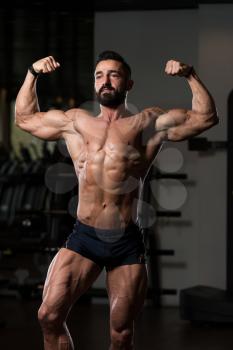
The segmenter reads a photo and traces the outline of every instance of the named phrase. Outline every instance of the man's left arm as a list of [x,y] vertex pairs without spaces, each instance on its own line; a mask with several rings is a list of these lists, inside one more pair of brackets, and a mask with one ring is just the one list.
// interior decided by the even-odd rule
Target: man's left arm
[[181,141],[198,134],[208,129],[218,123],[219,121],[214,100],[209,92],[197,75],[193,67],[180,62],[171,60],[167,62],[165,71],[168,75],[185,77],[191,89],[193,97],[192,100],[192,110],[184,109],[172,109],[160,114],[156,119],[155,126],[157,132],[163,132],[166,139],[170,141]]

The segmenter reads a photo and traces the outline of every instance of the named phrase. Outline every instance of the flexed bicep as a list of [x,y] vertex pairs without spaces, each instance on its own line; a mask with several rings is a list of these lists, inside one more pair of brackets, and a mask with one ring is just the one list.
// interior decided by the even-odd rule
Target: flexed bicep
[[185,140],[190,137],[197,135],[208,129],[218,122],[219,120],[213,121],[212,115],[209,116],[203,113],[198,113],[194,111],[190,110],[182,109],[172,109],[166,113],[161,115],[157,118],[155,128],[157,133],[163,131],[165,136],[167,140],[172,141],[181,141]]
[[19,117],[21,118],[16,119],[16,125],[23,130],[32,134],[32,135],[42,139],[49,140],[56,140],[62,138],[63,132],[67,130],[69,124],[73,122],[70,116],[64,112],[60,110],[51,110],[47,112],[37,112],[31,115],[23,115]]
[[156,121],[156,131],[165,130],[165,134],[168,140],[173,141],[182,141],[190,137],[197,135],[210,128],[219,122],[214,100],[211,95],[196,73],[192,66],[173,60],[169,60],[166,65],[165,71],[167,75],[185,77],[191,89],[192,95],[192,109],[172,109],[160,116]]
[[48,56],[33,63],[29,68],[24,81],[16,97],[15,110],[15,124],[23,130],[39,138],[47,140],[55,140],[61,137],[64,129],[69,121],[69,117],[62,110],[51,110],[47,112],[40,112],[36,89],[36,84],[38,76],[40,75],[54,72],[60,65],[54,58],[53,56]]

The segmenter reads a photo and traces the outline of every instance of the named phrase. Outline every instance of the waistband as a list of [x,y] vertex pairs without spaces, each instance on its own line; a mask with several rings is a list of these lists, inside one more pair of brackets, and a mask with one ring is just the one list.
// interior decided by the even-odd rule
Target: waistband
[[130,233],[136,231],[134,230],[140,231],[140,227],[135,223],[134,222],[130,222],[126,227],[114,229],[105,229],[99,228],[92,226],[86,224],[82,222],[78,219],[76,219],[74,226],[77,227],[81,228],[83,230],[88,233],[98,234],[99,233],[109,235],[107,234],[111,234],[111,235],[120,233],[125,234]]

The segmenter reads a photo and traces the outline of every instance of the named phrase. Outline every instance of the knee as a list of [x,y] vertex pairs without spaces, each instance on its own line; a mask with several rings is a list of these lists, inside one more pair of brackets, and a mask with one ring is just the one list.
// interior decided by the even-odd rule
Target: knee
[[112,329],[111,332],[111,342],[113,346],[114,344],[114,349],[126,349],[128,350],[133,349],[133,332],[132,330],[128,328],[129,329],[118,330]]
[[52,329],[56,329],[61,323],[60,315],[59,315],[57,311],[54,311],[52,307],[48,307],[47,305],[43,304],[42,304],[38,311],[38,320],[43,330],[44,329],[48,329],[46,330]]

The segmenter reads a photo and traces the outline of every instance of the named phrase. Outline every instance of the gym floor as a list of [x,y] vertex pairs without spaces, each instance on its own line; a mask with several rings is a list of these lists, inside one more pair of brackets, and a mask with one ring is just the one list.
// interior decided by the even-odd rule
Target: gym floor
[[[138,320],[136,327],[135,346],[136,350],[221,350],[233,350],[233,326],[207,325],[194,325],[189,322],[179,319],[179,308],[155,308],[152,306],[146,305]],[[43,350],[42,335],[37,320],[37,310],[41,301],[36,300],[24,301],[13,298],[0,298],[0,321],[6,323],[0,327],[0,348],[6,350],[24,349],[25,350]],[[73,308],[68,321],[68,325],[72,335],[76,348],[80,350],[107,350],[109,345],[108,304],[89,304],[77,303]]]

